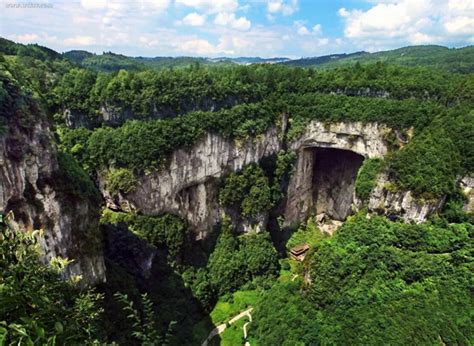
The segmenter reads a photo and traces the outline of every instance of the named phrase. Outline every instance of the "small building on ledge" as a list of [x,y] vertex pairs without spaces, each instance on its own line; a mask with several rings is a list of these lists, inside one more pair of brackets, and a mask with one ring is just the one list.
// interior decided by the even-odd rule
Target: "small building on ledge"
[[306,254],[310,248],[310,247],[308,244],[304,243],[299,245],[298,245],[290,249],[290,256],[295,260],[300,262],[304,260]]

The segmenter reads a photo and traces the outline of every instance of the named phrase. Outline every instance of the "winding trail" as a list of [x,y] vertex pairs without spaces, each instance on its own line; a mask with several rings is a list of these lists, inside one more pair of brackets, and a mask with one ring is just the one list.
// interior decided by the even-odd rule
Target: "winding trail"
[[[251,313],[253,309],[254,308],[249,308],[230,319],[228,323],[232,324],[236,322],[240,319],[246,316],[249,318],[249,322],[245,323],[244,328],[244,336],[246,339],[247,335],[246,327],[248,323],[252,322],[252,318]],[[211,331],[206,339],[202,344],[201,346],[208,346],[209,341],[215,336],[220,334],[224,332],[224,331],[227,327],[227,323],[224,323],[219,325],[212,330]],[[249,345],[247,341],[245,345]]]

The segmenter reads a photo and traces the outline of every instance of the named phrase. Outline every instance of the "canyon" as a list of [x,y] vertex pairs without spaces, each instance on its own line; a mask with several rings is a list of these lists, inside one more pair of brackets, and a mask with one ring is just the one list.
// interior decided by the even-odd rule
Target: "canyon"
[[[106,187],[104,177],[99,174],[98,184],[107,206],[113,210],[140,213],[153,216],[171,213],[180,216],[188,222],[195,240],[206,239],[225,211],[220,205],[218,195],[223,178],[247,165],[277,154],[283,150],[295,151],[297,159],[294,168],[278,208],[283,216],[282,228],[290,228],[305,220],[311,215],[323,213],[331,219],[342,221],[365,204],[355,196],[354,186],[358,171],[365,158],[382,158],[388,151],[384,137],[391,130],[385,126],[374,123],[334,123],[330,124],[314,121],[294,140],[288,141],[286,137],[287,120],[284,116],[281,127],[272,127],[262,135],[244,140],[229,139],[213,133],[208,133],[190,148],[179,148],[173,152],[165,168],[138,177],[137,186],[133,192],[111,195]],[[13,210],[17,226],[27,230],[44,229],[44,237],[41,241],[46,261],[58,255],[74,260],[65,272],[64,277],[82,276],[84,283],[96,283],[105,281],[105,270],[98,219],[98,206],[89,200],[68,194],[52,183],[58,170],[57,151],[47,121],[43,118],[27,133],[22,133],[17,125],[11,122],[8,135],[0,141],[0,211],[5,214]],[[388,179],[387,174],[381,174],[368,202],[369,211],[390,215],[395,214],[407,221],[423,222],[429,214],[441,207],[443,199],[423,204],[412,197],[410,191],[391,192],[384,189]],[[267,212],[250,220],[233,218],[234,225],[239,232],[247,232],[252,229],[260,231],[266,228],[269,216]],[[22,148],[21,152],[13,152],[13,148]]]

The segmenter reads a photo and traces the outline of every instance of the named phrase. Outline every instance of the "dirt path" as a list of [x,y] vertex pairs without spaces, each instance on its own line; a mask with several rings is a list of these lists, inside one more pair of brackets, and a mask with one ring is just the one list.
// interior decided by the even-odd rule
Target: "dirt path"
[[[215,336],[220,334],[223,333],[227,326],[226,322],[223,324],[219,325],[212,330],[209,334],[205,341],[202,344],[202,346],[208,346],[209,341]],[[253,309],[254,308],[249,308],[230,319],[228,323],[232,324],[236,322],[240,319],[246,316],[248,316],[248,317],[251,323],[252,322],[252,318],[251,313]],[[247,322],[244,326],[244,337],[246,337],[246,325],[250,322]]]

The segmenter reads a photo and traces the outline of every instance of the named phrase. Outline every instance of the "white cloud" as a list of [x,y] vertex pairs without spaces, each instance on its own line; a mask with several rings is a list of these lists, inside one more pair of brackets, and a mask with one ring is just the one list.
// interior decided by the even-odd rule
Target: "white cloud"
[[67,46],[72,46],[70,47],[79,46],[87,46],[96,43],[94,38],[90,36],[77,36],[69,38],[68,38],[64,40],[64,44]]
[[193,26],[200,26],[204,25],[206,20],[206,16],[202,15],[200,15],[197,13],[190,13],[182,19],[182,23],[186,25]]
[[290,15],[294,13],[298,10],[298,0],[268,0],[267,5],[267,11],[272,14],[275,14],[280,13],[286,16]]
[[200,11],[204,11],[207,13],[230,12],[234,12],[238,9],[239,5],[237,0],[176,0],[176,4],[178,4],[193,8]]
[[210,43],[206,40],[202,39],[194,39],[196,40],[191,40],[183,42],[179,47],[181,51],[186,52],[190,54],[201,55],[212,55],[216,53],[216,48]]
[[300,35],[309,35],[310,33],[310,32],[305,26],[301,26],[297,29],[297,33]]
[[474,2],[470,0],[449,0],[448,2],[448,6],[449,10],[454,11],[474,11]]
[[293,24],[297,31],[297,34],[303,36],[309,35],[313,35],[318,36],[322,34],[322,28],[320,24],[315,24],[310,31],[305,25],[305,21],[294,21],[294,23]]
[[251,25],[251,23],[247,18],[243,17],[241,17],[237,18],[234,13],[230,13],[222,12],[217,14],[214,20],[214,23],[221,26],[226,26],[226,27],[238,30],[246,30],[250,29]]
[[87,10],[93,10],[102,9],[106,8],[107,4],[107,0],[81,0],[81,5]]
[[317,24],[313,26],[312,31],[313,33],[317,35],[321,35],[322,33],[322,28],[320,24]]
[[463,41],[474,35],[474,0],[406,0],[380,1],[372,0],[373,6],[366,10],[348,10],[344,8],[339,9],[338,14],[343,18],[345,26],[343,35],[359,45],[365,47],[369,45],[375,50],[390,48],[402,45],[437,43]]
[[31,33],[26,33],[28,34],[18,35],[11,35],[10,38],[18,42],[26,44],[31,43],[38,42],[36,41],[40,38],[39,37],[37,34]]
[[231,50],[223,49],[221,45],[216,46],[212,44],[208,41],[204,39],[193,39],[184,42],[177,47],[179,51],[187,54],[205,56],[212,56],[218,54],[229,54],[231,55],[235,53]]

